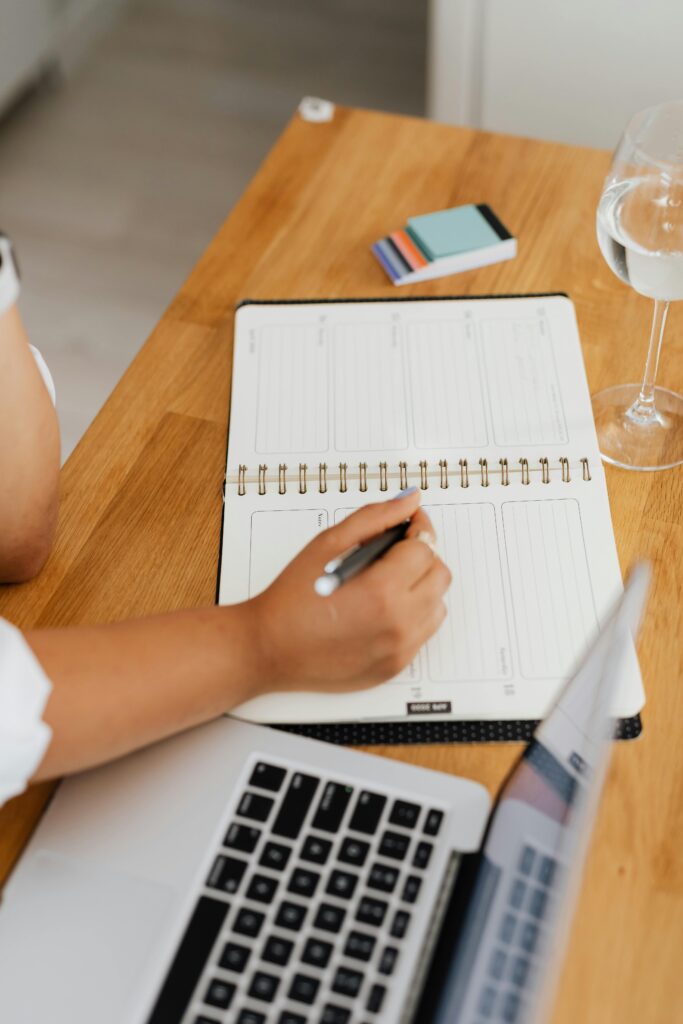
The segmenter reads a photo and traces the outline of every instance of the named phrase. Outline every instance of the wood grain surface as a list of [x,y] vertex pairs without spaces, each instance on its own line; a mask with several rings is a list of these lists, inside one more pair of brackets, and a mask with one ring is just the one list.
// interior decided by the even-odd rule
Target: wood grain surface
[[[349,109],[338,109],[331,124],[309,124],[295,116],[63,470],[61,515],[55,551],[37,581],[0,590],[0,613],[21,626],[96,622],[214,601],[231,365],[233,313],[240,299],[435,295],[567,291],[575,302],[591,390],[640,379],[652,305],[620,283],[604,264],[595,239],[595,209],[610,157],[606,153]],[[553,1016],[555,1024],[670,1024],[683,1006],[683,856],[683,757],[679,735],[683,717],[681,592],[683,573],[682,470],[642,475],[607,468],[608,488],[622,569],[643,555],[655,564],[654,588],[639,648],[647,696],[643,737],[615,749]],[[488,202],[520,241],[515,261],[396,291],[369,253],[370,244],[414,215],[467,202]],[[521,747],[502,744],[372,748],[383,755],[481,780],[494,794]],[[10,802],[0,813],[0,880],[7,876],[53,788],[43,785]],[[683,389],[683,302],[671,311],[659,383]]]

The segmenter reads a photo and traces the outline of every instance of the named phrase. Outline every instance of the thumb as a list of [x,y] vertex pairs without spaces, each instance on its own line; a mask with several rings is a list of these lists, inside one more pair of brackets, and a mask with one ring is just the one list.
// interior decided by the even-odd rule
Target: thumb
[[353,513],[340,523],[321,534],[319,540],[324,540],[327,556],[332,557],[355,545],[360,544],[413,516],[420,504],[420,492],[415,486],[402,492],[396,497],[383,502],[367,505]]

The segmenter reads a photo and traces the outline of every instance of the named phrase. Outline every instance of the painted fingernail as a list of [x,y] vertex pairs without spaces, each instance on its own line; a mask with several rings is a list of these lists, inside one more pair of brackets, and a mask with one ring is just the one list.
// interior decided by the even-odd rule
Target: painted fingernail
[[402,490],[396,495],[394,500],[398,500],[403,498],[409,495],[416,493],[417,489],[416,485]]

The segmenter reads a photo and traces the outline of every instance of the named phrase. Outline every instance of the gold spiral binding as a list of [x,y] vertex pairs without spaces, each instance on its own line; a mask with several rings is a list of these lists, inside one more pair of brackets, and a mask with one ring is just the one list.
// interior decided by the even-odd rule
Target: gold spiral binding
[[459,459],[460,473],[460,484],[463,489],[469,487],[468,459]]
[[541,467],[542,479],[542,483],[549,484],[550,480],[549,461],[547,457],[541,457],[539,460]]
[[303,463],[299,463],[299,493],[303,494],[307,493],[307,464]]
[[488,464],[487,459],[483,458],[479,458],[479,463],[481,471],[481,486],[488,487],[489,485]]
[[420,476],[420,486],[422,490],[428,489],[428,465],[427,461],[423,460],[419,462]]
[[501,469],[501,485],[505,486],[509,486],[509,473],[508,462],[507,458],[500,458],[499,462]]
[[519,461],[521,468],[521,483],[524,485],[529,485],[530,481],[528,459],[524,458],[520,458]]
[[569,459],[566,457],[560,457],[559,462],[560,462],[562,477],[562,482],[569,483],[570,481],[570,468]]
[[268,468],[266,464],[259,464],[259,476],[258,491],[259,495],[266,495],[266,478],[267,468]]
[[386,492],[388,490],[387,467],[387,462],[379,462],[380,491]]
[[400,474],[399,490],[403,490],[407,488],[408,484],[407,473],[407,464],[404,460],[403,462],[399,462],[399,476]]
[[344,494],[347,490],[347,463],[340,463],[339,465],[340,477],[339,491]]
[[327,463],[319,463],[319,493],[327,493]]
[[240,464],[238,468],[238,495],[242,496],[246,494],[246,481],[245,481],[247,469],[247,465]]
[[440,476],[440,487],[443,489],[447,489],[449,486],[448,473],[448,465],[447,460],[439,460]]
[[288,468],[286,464],[279,464],[278,471],[278,494],[286,494],[286,472]]
[[359,464],[359,488],[361,492],[367,492],[367,463],[363,462]]
[[580,459],[582,466],[583,481],[589,481],[592,479],[591,477],[589,465],[589,460],[586,456]]

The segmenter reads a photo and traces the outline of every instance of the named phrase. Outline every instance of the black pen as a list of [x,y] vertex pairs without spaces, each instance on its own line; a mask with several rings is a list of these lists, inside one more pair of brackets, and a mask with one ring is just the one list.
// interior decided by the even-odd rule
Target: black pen
[[325,567],[323,575],[316,579],[314,586],[316,592],[322,596],[329,596],[343,583],[357,575],[361,571],[383,556],[392,546],[404,538],[410,524],[410,518],[397,525],[388,529],[381,534],[328,563]]

